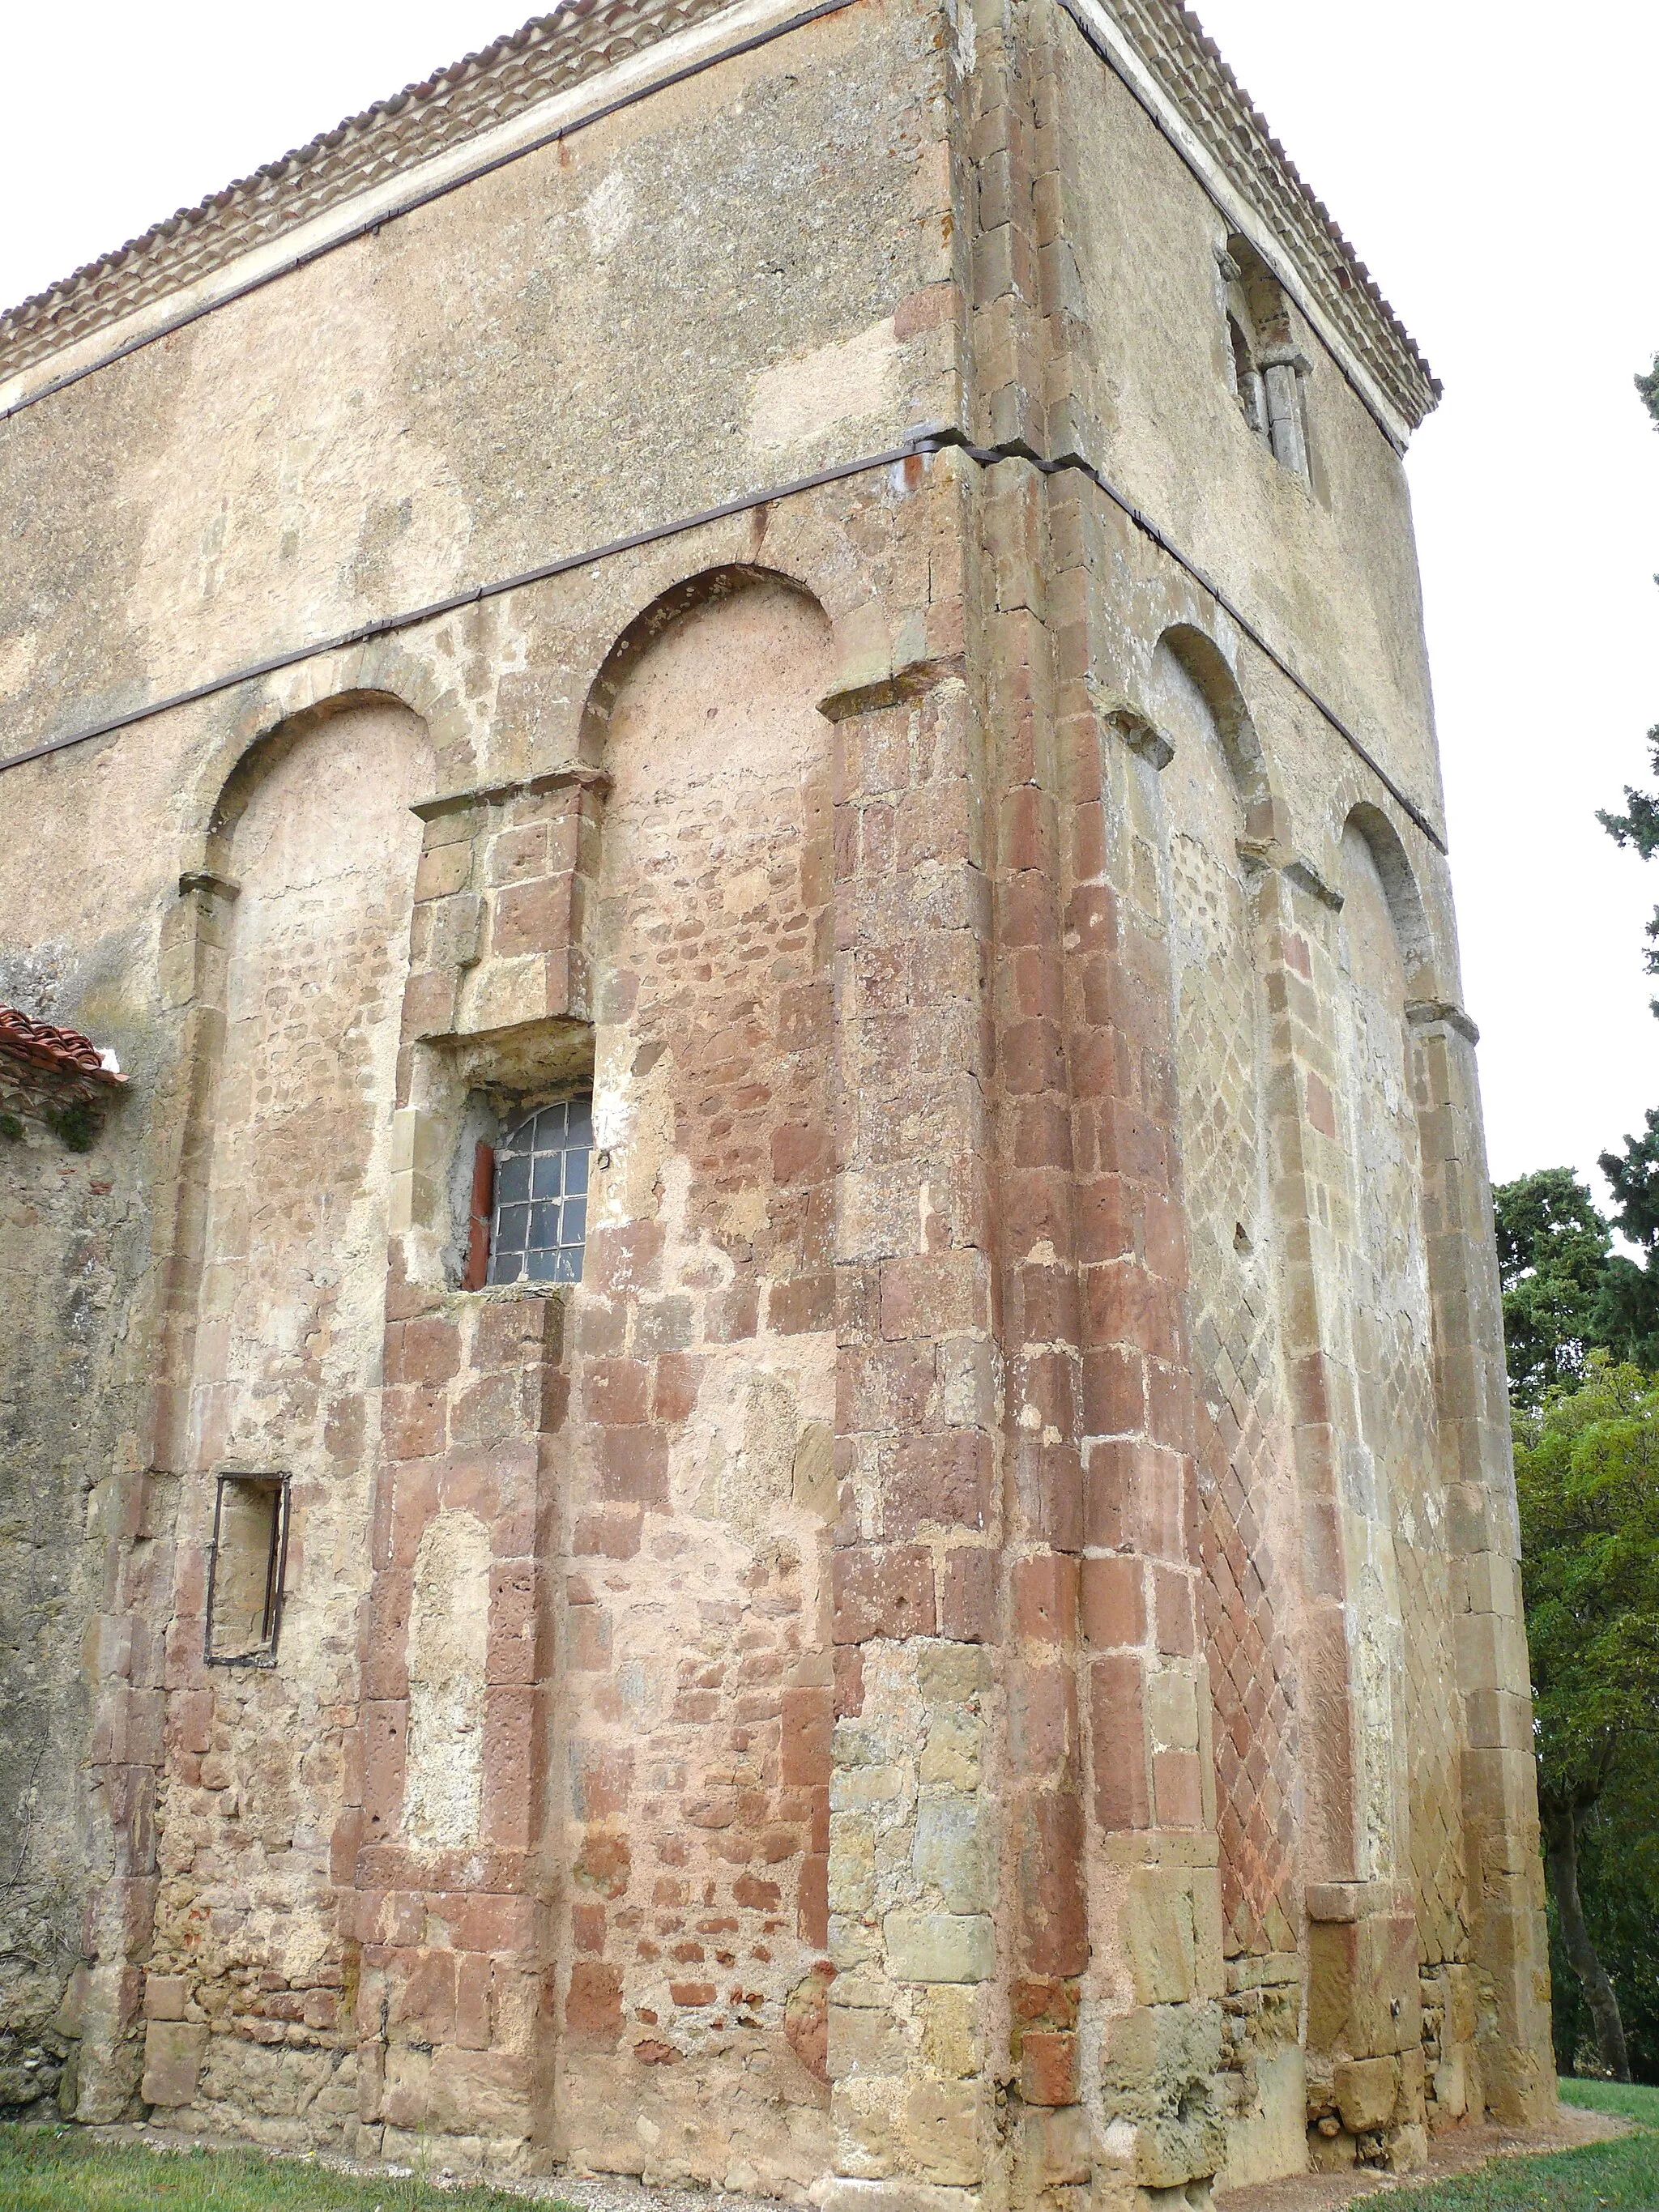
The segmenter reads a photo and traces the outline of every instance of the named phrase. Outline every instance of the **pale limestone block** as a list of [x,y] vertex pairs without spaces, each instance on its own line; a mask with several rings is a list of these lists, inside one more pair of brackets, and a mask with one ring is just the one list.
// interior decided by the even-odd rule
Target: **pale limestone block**
[[969,1983],[987,1979],[994,1972],[995,1949],[993,1923],[987,1915],[893,1911],[886,1915],[883,1923],[890,1971],[896,1980],[934,1983]]

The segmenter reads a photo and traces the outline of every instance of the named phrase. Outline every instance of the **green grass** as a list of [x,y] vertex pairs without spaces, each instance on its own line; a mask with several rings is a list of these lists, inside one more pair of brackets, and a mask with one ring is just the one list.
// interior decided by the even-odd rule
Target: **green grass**
[[1469,2173],[1430,2187],[1391,2191],[1380,2201],[1388,2212],[1659,2212],[1659,2089],[1565,2078],[1559,2083],[1562,2102],[1582,2108],[1617,2114],[1637,2121],[1641,2130],[1607,2142],[1538,2156],[1499,2158]]
[[[362,2179],[338,2175],[299,2159],[269,2159],[246,2150],[170,2153],[95,2142],[77,2130],[0,2125],[0,2212],[525,2212],[525,2198],[489,2187],[443,2188],[424,2176]],[[1387,2212],[1659,2212],[1659,2088],[1565,2079],[1559,2088],[1564,2103],[1632,2118],[1641,2130],[1614,2141],[1534,2157],[1497,2159],[1478,2171],[1431,2187],[1391,2191],[1381,2201]],[[554,2199],[551,2212],[574,2212]]]
[[1577,2107],[1622,2116],[1650,2127],[1659,2129],[1659,2087],[1561,2076],[1559,2084],[1561,2102]]
[[421,2176],[361,2179],[340,2175],[298,2159],[270,2159],[243,2150],[168,2152],[95,2142],[76,2130],[0,2124],[0,2212],[526,2212],[526,2198],[487,2186],[442,2187]]

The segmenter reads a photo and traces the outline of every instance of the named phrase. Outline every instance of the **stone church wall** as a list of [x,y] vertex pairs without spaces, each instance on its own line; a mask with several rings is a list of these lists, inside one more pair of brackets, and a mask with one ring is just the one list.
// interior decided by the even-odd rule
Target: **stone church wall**
[[[1400,455],[1318,332],[1300,327],[1306,466],[1291,471],[1228,383],[1236,220],[1051,0],[963,12],[859,0],[545,145],[0,423],[0,474],[32,563],[0,636],[10,747],[475,584],[649,532],[526,583],[263,672],[0,776],[0,874],[45,1010],[114,1044],[131,1080],[82,1160],[30,1133],[0,1162],[27,1265],[0,1292],[15,1341],[1,1661],[33,1694],[3,1742],[27,1920],[0,2067],[72,2112],[521,2172],[556,2160],[854,2206],[1121,2205],[1321,2163],[1413,2162],[1429,2125],[1547,2101],[1546,1989],[1500,1348],[1471,1037],[1461,993]],[[591,1230],[580,1285],[463,1287],[476,1149],[549,1097],[592,1083]],[[274,1667],[207,1664],[207,1568],[220,1476],[288,1476],[286,1598]]]

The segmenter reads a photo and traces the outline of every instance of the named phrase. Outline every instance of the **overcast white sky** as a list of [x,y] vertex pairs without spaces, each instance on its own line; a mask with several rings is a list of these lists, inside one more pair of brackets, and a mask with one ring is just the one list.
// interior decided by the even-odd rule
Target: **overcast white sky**
[[[1646,770],[1644,732],[1659,714],[1659,447],[1630,381],[1659,347],[1653,90],[1659,79],[1659,9],[1650,0],[1604,0],[1586,27],[1492,0],[1198,0],[1200,15],[1315,190],[1324,198],[1443,380],[1447,396],[1409,456],[1441,727],[1468,1007],[1481,1025],[1483,1085],[1494,1175],[1565,1162],[1590,1174],[1595,1156],[1659,1101],[1659,1032],[1641,962],[1643,926],[1659,894],[1659,867],[1618,853],[1593,817]],[[222,0],[83,0],[71,10],[15,8],[0,17],[7,70],[0,148],[0,302],[11,303],[369,103],[517,26],[511,0],[287,0],[281,9],[240,9]]]

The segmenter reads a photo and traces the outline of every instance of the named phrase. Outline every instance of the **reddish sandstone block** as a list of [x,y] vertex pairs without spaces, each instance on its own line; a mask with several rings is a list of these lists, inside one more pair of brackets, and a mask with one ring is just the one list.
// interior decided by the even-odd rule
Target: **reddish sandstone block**
[[607,1503],[640,1505],[647,1510],[666,1513],[670,1504],[667,1436],[655,1425],[640,1425],[601,1434],[599,1454],[601,1496]]
[[428,1386],[388,1388],[382,1395],[382,1432],[387,1456],[395,1460],[420,1460],[432,1457],[442,1450],[446,1434],[446,1402],[441,1392]]
[[661,1354],[654,1363],[653,1417],[657,1422],[682,1422],[690,1418],[696,1407],[702,1374],[708,1362],[702,1358],[680,1352]]
[[890,1537],[911,1536],[925,1526],[982,1530],[990,1513],[994,1474],[992,1443],[989,1437],[976,1430],[952,1430],[903,1438],[889,1460],[884,1453],[882,1516],[884,1533]]
[[1168,1560],[1181,1559],[1183,1551],[1182,1522],[1185,1473],[1181,1459],[1174,1453],[1130,1439],[1109,1439],[1090,1446],[1085,1487],[1085,1533],[1087,1544],[1108,1549],[1128,1544],[1144,1554]]
[[1097,1343],[1133,1347],[1156,1359],[1172,1362],[1181,1357],[1181,1324],[1176,1294],[1167,1280],[1142,1264],[1127,1257],[1090,1267],[1085,1273],[1085,1318],[1090,1337]]
[[770,1146],[772,1180],[780,1188],[803,1182],[811,1183],[823,1181],[833,1170],[833,1152],[829,1129],[819,1121],[804,1121],[784,1125],[773,1131]]
[[365,1836],[378,1839],[393,1832],[401,1807],[404,1777],[407,1705],[401,1700],[375,1700],[364,1703],[364,1790]]
[[595,1228],[588,1236],[584,1266],[584,1285],[602,1297],[626,1297],[658,1287],[665,1231],[656,1221],[636,1221],[618,1226]]
[[1014,1626],[1017,1636],[1040,1642],[1067,1644],[1075,1638],[1078,1615],[1079,1562],[1073,1555],[1050,1553],[1017,1561],[1012,1572]]
[[1185,1368],[1170,1366],[1149,1358],[1146,1364],[1147,1396],[1147,1432],[1152,1442],[1183,1454],[1192,1450],[1192,1392]]
[[535,1691],[528,1687],[498,1685],[486,1687],[483,1733],[482,1833],[487,1842],[511,1850],[528,1849],[532,1840],[532,1739]]
[[942,1582],[940,1633],[951,1640],[986,1644],[995,1639],[997,1614],[997,1555],[985,1547],[962,1546],[946,1553]]
[[[575,1883],[613,1901],[625,1895],[631,1874],[631,1852],[626,1837],[604,1831],[590,1830],[585,1836],[573,1869]],[[666,1863],[682,1863],[684,1845],[678,1845],[682,1856],[675,1856],[676,1839],[668,1838],[659,1848],[659,1856]]]
[[1008,1662],[1011,1754],[1018,1772],[1032,1775],[1056,1773],[1073,1757],[1078,1741],[1075,1674],[1066,1662],[1036,1667],[1015,1657]]
[[496,957],[509,958],[527,953],[557,950],[569,943],[572,936],[573,876],[566,872],[505,885],[495,898],[491,929],[491,951]]
[[641,1520],[637,1511],[623,1510],[586,1515],[578,1519],[573,1530],[572,1548],[574,1556],[631,1559],[639,1552]]
[[1119,1831],[1145,1828],[1149,1821],[1141,1661],[1136,1655],[1126,1654],[1097,1657],[1089,1669],[1097,1815],[1103,1829]]
[[758,1328],[759,1289],[753,1278],[740,1277],[721,1294],[709,1300],[705,1320],[705,1336],[710,1343],[731,1343],[754,1338]]
[[407,1697],[407,1642],[414,1585],[413,1570],[407,1567],[387,1567],[376,1575],[370,1595],[368,1634],[365,1656],[364,1695],[374,1701]]
[[981,1329],[988,1324],[988,1284],[984,1255],[969,1249],[889,1260],[882,1264],[879,1275],[880,1334],[891,1340],[932,1338]]
[[837,1425],[841,1432],[896,1430],[902,1433],[922,1428],[933,1418],[937,1379],[937,1355],[931,1341],[875,1344],[866,1349],[843,1352],[836,1367]]
[[610,1961],[582,1958],[573,1964],[564,2014],[566,2036],[572,2048],[581,2050],[608,2050],[613,2048],[622,2028],[621,1968]]
[[1144,1253],[1148,1266],[1180,1291],[1187,1287],[1188,1272],[1184,1226],[1179,1208],[1172,1199],[1158,1192],[1142,1192],[1140,1201]]
[[1306,1077],[1307,1116],[1314,1128],[1325,1137],[1334,1139],[1337,1134],[1334,1105],[1329,1089],[1318,1074],[1310,1071]]
[[646,1423],[649,1415],[650,1369],[642,1362],[617,1358],[590,1361],[582,1377],[583,1408],[588,1419],[608,1426],[625,1426]]
[[414,2039],[434,2043],[453,2040],[456,2020],[456,1953],[447,1949],[422,1949],[398,1954],[398,1971],[393,1973],[390,2021],[405,2031],[403,2041]]
[[861,1547],[836,1552],[833,1564],[835,1639],[838,1644],[860,1644],[878,1638],[902,1638],[913,1635],[932,1635],[935,1629],[935,1603],[932,1557],[925,1548],[915,1545],[888,1547]]
[[1011,2014],[1017,2024],[1075,2030],[1080,1996],[1074,1980],[1049,1975],[1025,1975],[1016,1978],[1010,1987]]
[[[1073,1790],[1066,1787],[1026,1793],[1018,1813],[1020,1954],[1026,1975],[1060,1982],[1083,1973],[1090,1955],[1083,1872],[1087,1848],[1083,1804]],[[1071,2027],[1057,1997],[1048,2008],[1052,2024]]]
[[775,1282],[769,1290],[767,1312],[769,1327],[778,1334],[796,1334],[830,1330],[835,1327],[836,1289],[833,1271],[825,1269]]
[[1074,2104],[1078,2094],[1077,2039],[1074,2034],[1047,2030],[1028,2031],[1020,2040],[1021,2094],[1027,2104],[1051,2108]]
[[784,1785],[811,1785],[823,1782],[828,1775],[833,1723],[831,1691],[826,1686],[786,1689],[782,1694],[782,1725],[780,1756],[780,1778]]
[[496,1956],[527,1957],[532,1950],[535,1936],[536,1902],[532,1896],[502,1892],[476,1893],[462,1898],[459,1912],[453,1925],[452,1939],[458,1949],[489,1953]]
[[169,1722],[176,1747],[180,1751],[199,1754],[207,1753],[210,1747],[214,1707],[214,1692],[206,1689],[179,1691],[170,1700]]
[[1086,1351],[1082,1362],[1083,1424],[1085,1434],[1097,1437],[1126,1436],[1140,1433],[1146,1423],[1145,1384],[1146,1363],[1138,1349],[1119,1345],[1106,1345]]
[[1084,1633],[1087,1642],[1098,1646],[1140,1646],[1146,1636],[1146,1610],[1143,1589],[1143,1563],[1138,1556],[1087,1557],[1081,1564],[1081,1612]]
[[535,822],[503,830],[491,841],[488,854],[487,879],[493,888],[544,878],[551,872],[548,854],[548,825],[544,822]]
[[389,1326],[386,1334],[386,1380],[388,1383],[439,1386],[455,1376],[462,1364],[459,1328],[452,1322],[434,1317],[412,1319]]
[[1201,1780],[1199,1759],[1194,1753],[1166,1749],[1154,1753],[1152,1761],[1157,1823],[1161,1827],[1198,1827],[1203,1825]]
[[540,1410],[539,1374],[534,1370],[511,1370],[480,1376],[457,1390],[451,1399],[449,1415],[450,1433],[456,1444],[465,1446],[490,1445],[535,1433]]
[[528,1685],[533,1681],[536,1624],[536,1576],[533,1563],[526,1559],[494,1565],[490,1570],[486,1680],[492,1683]]

